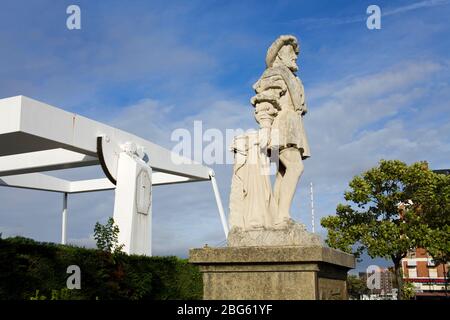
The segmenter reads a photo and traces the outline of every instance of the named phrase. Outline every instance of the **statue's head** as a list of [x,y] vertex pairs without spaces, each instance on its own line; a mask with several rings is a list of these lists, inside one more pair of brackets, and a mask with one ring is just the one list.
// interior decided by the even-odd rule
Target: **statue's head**
[[266,60],[267,69],[274,66],[283,65],[289,68],[293,72],[298,70],[297,62],[296,62],[299,51],[299,45],[297,40],[295,36],[289,35],[282,35],[274,41],[267,51]]

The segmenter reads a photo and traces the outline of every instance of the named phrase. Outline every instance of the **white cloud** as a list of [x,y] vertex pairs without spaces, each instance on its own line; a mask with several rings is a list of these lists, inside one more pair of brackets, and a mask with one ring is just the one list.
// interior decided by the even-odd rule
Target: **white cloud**
[[424,1],[417,2],[409,5],[401,6],[396,8],[388,9],[382,12],[383,15],[394,15],[422,8],[430,8],[438,6],[446,5],[450,4],[450,0],[426,0]]
[[[325,26],[331,26],[342,25],[366,21],[368,15],[367,15],[364,7],[362,7],[361,14],[354,16],[347,16],[335,18],[336,17],[309,18],[297,19],[290,21],[290,23],[298,23],[305,26],[310,29],[317,28]],[[381,16],[392,16],[402,14],[413,10],[431,8],[450,4],[450,0],[424,0],[426,1],[421,1],[407,5],[392,8],[379,5],[381,9]]]

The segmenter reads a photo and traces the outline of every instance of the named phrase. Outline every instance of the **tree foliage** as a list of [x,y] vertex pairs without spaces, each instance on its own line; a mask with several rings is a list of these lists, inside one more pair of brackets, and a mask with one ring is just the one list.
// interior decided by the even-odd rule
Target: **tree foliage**
[[103,225],[98,222],[95,224],[94,231],[94,237],[96,241],[97,248],[100,250],[111,253],[117,253],[122,251],[124,244],[119,245],[118,239],[119,231],[119,227],[115,224],[114,220],[111,216],[105,225]]
[[[422,162],[415,163],[409,166],[399,160],[381,160],[379,165],[352,179],[349,184],[349,188],[344,195],[347,204],[337,204],[336,215],[323,218],[320,223],[328,230],[327,245],[354,254],[358,257],[365,251],[372,257],[383,257],[393,261],[400,292],[402,287],[401,264],[401,259],[405,257],[408,251],[421,246],[448,259],[448,253],[450,249],[448,236],[449,226],[449,181],[447,176],[437,174],[428,169],[427,164]],[[403,210],[399,210],[399,204],[404,204]]]
[[403,298],[406,300],[410,300],[414,299],[416,294],[415,292],[414,285],[410,282],[406,282],[403,287]]
[[361,296],[361,295],[368,294],[370,291],[367,286],[366,282],[363,280],[354,275],[348,275],[347,280],[347,291],[350,298],[355,300],[359,300]]
[[423,216],[427,224],[428,232],[426,242],[426,247],[428,251],[434,258],[435,262],[443,264],[450,262],[450,175],[436,174],[435,177],[434,184],[435,192],[428,197],[426,202],[423,207]]

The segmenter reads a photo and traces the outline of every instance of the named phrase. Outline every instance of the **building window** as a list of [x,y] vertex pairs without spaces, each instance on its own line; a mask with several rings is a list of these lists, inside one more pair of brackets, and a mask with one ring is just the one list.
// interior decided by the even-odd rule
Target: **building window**
[[417,263],[416,260],[408,259],[407,262],[407,266],[410,267],[416,267]]
[[417,278],[417,269],[414,267],[408,267],[408,272],[409,278]]
[[437,270],[436,268],[429,268],[429,277],[432,278],[436,278],[438,277]]

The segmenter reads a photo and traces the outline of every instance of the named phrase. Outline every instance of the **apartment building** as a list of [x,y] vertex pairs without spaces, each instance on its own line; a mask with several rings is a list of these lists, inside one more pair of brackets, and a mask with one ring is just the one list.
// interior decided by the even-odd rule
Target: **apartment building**
[[436,265],[432,258],[424,248],[418,248],[415,250],[410,252],[402,261],[403,277],[404,281],[413,283],[416,291],[416,297],[419,299],[424,298],[441,297],[446,295],[445,285],[446,281],[449,287],[448,277],[449,265]]

